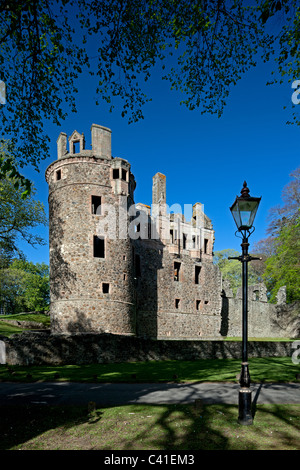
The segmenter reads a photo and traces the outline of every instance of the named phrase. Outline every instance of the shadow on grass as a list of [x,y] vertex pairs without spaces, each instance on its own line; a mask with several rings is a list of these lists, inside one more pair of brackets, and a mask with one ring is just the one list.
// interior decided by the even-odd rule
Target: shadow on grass
[[89,406],[71,407],[30,405],[30,406],[13,406],[0,407],[0,450],[28,450],[131,450],[170,450],[175,451],[188,450],[192,451],[203,450],[252,450],[275,449],[290,450],[299,448],[300,426],[300,407],[296,405],[259,405],[256,410],[254,424],[250,426],[241,426],[237,424],[237,407],[233,405],[203,405],[200,400],[191,405],[134,405],[118,407],[102,407],[98,409]]
[[[180,361],[158,361],[104,364],[68,365],[44,366],[0,366],[0,381],[25,381],[29,373],[32,381],[48,381],[55,380],[91,382],[159,382],[174,381],[178,383],[207,381],[212,382],[236,382],[240,372],[240,360],[232,359],[217,359],[215,360]],[[290,357],[284,358],[251,358],[249,362],[251,382],[294,382],[300,367],[292,363]]]

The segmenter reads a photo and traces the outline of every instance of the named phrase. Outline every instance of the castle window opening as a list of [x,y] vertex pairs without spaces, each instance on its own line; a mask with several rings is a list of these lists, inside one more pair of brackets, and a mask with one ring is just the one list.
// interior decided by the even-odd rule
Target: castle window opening
[[194,235],[192,238],[192,246],[194,250],[196,247],[196,238]]
[[127,181],[127,171],[124,169],[122,169],[122,180]]
[[200,278],[201,266],[195,266],[195,284],[199,284],[200,282]]
[[102,286],[102,291],[104,294],[108,294],[109,292],[109,283],[103,283]]
[[208,252],[208,239],[204,239],[204,253],[207,254]]
[[204,305],[206,305],[210,304],[209,303],[208,299],[207,301],[206,299],[204,303],[206,304]]
[[119,169],[113,169],[113,179],[119,179]]
[[179,281],[180,279],[180,273],[181,263],[175,262],[174,263],[174,281]]
[[197,298],[196,303],[196,310],[199,310],[200,308],[201,300],[198,300]]
[[94,236],[94,247],[93,245],[94,251],[94,257],[101,258],[105,258],[105,239],[102,237]]
[[56,173],[56,181],[60,180],[61,178],[61,170],[57,170]]
[[125,262],[126,258],[126,255],[123,255],[123,259]]
[[257,290],[254,291],[255,301],[259,301],[259,291]]
[[92,203],[92,214],[102,215],[101,214],[101,197],[99,196],[92,196],[92,200],[91,205]]
[[186,246],[187,236],[184,232],[183,234],[183,249],[186,249]]
[[174,232],[171,228],[170,233],[170,241],[173,245],[174,241]]
[[136,226],[136,232],[139,233],[140,233],[141,229],[141,226],[139,222]]
[[141,275],[141,270],[140,257],[139,255],[135,255],[135,273],[136,277],[140,277]]
[[179,309],[180,305],[180,299],[175,299],[175,308],[178,309]]
[[80,153],[80,143],[79,141],[75,141],[74,143],[73,141],[73,151],[74,155],[76,153]]
[[123,280],[126,281],[127,279],[127,274],[125,273],[123,273]]

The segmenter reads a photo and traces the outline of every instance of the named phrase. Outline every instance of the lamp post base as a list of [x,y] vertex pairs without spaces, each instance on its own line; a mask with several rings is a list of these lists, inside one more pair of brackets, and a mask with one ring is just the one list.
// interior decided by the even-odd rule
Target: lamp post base
[[251,425],[253,424],[253,420],[251,408],[251,397],[252,391],[248,388],[241,388],[239,392],[239,412],[238,423],[242,425]]

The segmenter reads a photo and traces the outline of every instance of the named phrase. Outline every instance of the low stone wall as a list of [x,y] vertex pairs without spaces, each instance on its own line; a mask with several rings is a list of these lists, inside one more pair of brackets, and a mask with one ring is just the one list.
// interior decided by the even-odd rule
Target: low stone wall
[[[89,334],[66,336],[68,335],[53,335],[43,332],[27,332],[8,338],[0,337],[0,363],[12,365],[75,364],[107,363],[161,360],[188,360],[226,358],[232,358],[241,359],[242,342],[215,340],[154,340],[138,338],[131,336],[126,336],[106,334],[97,335]],[[268,357],[293,356],[292,342],[262,342],[257,341],[248,343],[248,357]]]

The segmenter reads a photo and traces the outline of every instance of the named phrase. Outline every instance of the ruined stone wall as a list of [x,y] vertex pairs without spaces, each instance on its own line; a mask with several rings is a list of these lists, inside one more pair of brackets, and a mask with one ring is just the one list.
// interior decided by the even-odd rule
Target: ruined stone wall
[[[299,313],[299,304],[295,303],[295,305],[288,308],[286,301],[285,288],[281,288],[278,294],[276,304],[268,303],[265,284],[261,283],[256,285],[248,286],[248,337],[257,338],[274,337],[272,338],[299,337],[299,324],[300,320]],[[231,290],[226,282],[223,282],[222,315],[221,335],[231,337],[242,337],[242,289],[238,290],[236,296],[234,297]],[[289,316],[283,314],[289,309]],[[285,316],[285,321],[282,320]]]
[[[219,270],[211,263],[193,259],[188,253],[177,255],[169,252],[168,248],[159,242],[138,240],[135,244],[135,254],[139,256],[141,269],[140,274],[137,278],[137,331],[139,336],[146,337],[169,338],[180,337],[184,338],[215,337],[220,336],[221,308],[221,276]],[[199,267],[200,271],[199,280],[195,283],[195,266]],[[179,272],[176,271],[178,263],[180,264]]]

